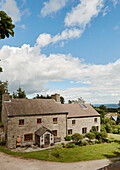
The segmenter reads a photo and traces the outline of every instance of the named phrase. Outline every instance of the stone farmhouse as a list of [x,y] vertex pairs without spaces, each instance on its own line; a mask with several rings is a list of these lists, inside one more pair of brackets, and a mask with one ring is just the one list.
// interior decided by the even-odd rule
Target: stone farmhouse
[[2,107],[2,116],[1,114],[2,122],[4,127],[4,131],[6,144],[8,148],[16,148],[16,146],[25,145],[36,143],[40,146],[43,145],[49,146],[53,143],[60,142],[64,141],[64,137],[68,135],[71,135],[75,133],[79,133],[84,135],[92,129],[92,126],[96,126],[98,131],[100,131],[100,116],[91,105],[87,104],[61,104],[60,101],[60,95],[58,94],[53,95],[52,94],[51,99],[10,99],[8,93],[4,93],[6,94],[3,94]]

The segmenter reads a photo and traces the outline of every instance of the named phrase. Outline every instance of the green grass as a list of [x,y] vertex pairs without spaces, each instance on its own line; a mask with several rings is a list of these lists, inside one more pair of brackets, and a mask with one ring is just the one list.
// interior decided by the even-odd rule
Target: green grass
[[52,153],[54,153],[55,150],[53,149],[49,150],[37,151],[26,153],[28,152],[21,153],[13,152],[7,149],[6,149],[2,146],[0,146],[0,151],[4,152],[8,154],[17,156],[21,156],[25,158],[31,158],[41,160],[57,161],[60,162],[75,162],[80,161],[97,160],[107,158],[115,157],[119,157],[120,155],[120,144],[116,143],[110,143],[108,144],[101,144],[91,145],[74,148],[65,148],[61,150],[61,158],[55,158]]
[[120,141],[120,134],[114,134],[108,133],[108,138],[111,138],[112,137],[116,140]]

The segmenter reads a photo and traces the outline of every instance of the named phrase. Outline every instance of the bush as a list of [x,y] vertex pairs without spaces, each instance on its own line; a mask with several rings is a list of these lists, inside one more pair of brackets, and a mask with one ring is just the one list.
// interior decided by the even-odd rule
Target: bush
[[118,134],[119,133],[118,128],[116,128],[113,130],[113,134]]
[[2,146],[6,144],[6,140],[5,142],[4,140],[0,142],[1,147]]
[[105,139],[109,136],[108,135],[106,132],[100,132],[100,138],[104,140]]
[[83,146],[89,145],[88,144],[88,142],[86,141],[84,141],[82,142]]
[[71,143],[67,143],[65,147],[68,148],[75,148],[77,146],[75,144]]
[[97,140],[100,142],[98,143],[102,143],[103,142],[102,139]]
[[112,132],[112,128],[110,124],[108,122],[105,126],[105,128],[107,132],[107,133],[111,133]]
[[96,126],[92,126],[92,132],[98,131],[97,130]]
[[112,136],[110,139],[111,142],[114,142],[115,140]]
[[76,133],[71,136],[72,139],[75,143],[81,141],[83,138],[83,136],[78,133]]
[[105,125],[101,124],[101,131],[106,132]]
[[57,158],[62,158],[61,153],[61,152],[63,148],[61,144],[57,144],[56,146],[55,144],[55,147],[52,153],[53,156]]
[[71,140],[71,136],[68,136],[64,137],[65,141],[70,141]]
[[95,134],[91,132],[87,133],[86,132],[86,137],[90,139],[95,139]]
[[61,143],[62,147],[65,148],[65,143]]
[[96,139],[95,142],[95,144],[98,144],[99,142],[100,141]]

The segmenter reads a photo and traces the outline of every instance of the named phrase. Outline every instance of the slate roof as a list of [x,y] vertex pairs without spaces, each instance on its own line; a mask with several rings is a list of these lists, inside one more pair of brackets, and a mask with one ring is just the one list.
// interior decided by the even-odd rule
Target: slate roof
[[39,128],[35,133],[36,135],[41,136],[47,131],[48,131],[53,134],[50,130],[43,126]]
[[64,108],[62,108],[60,103],[56,103],[54,99],[12,99],[11,102],[4,102],[5,108],[7,112],[7,115],[10,116],[20,116],[25,115],[23,116],[32,115],[49,114],[57,114],[61,113],[66,114],[69,112],[66,112]]
[[69,112],[68,117],[68,118],[75,117],[87,117],[90,116],[88,117],[93,116],[100,116],[100,114],[89,104],[83,104],[88,108],[82,108],[80,104],[64,104],[63,106],[65,107],[63,108]]
[[54,114],[68,114],[68,118],[75,117],[85,117],[96,116],[100,116],[100,115],[91,105],[87,104],[84,105],[88,108],[81,108],[83,107],[79,104],[63,104],[55,102],[55,100],[53,99],[12,99],[11,102],[4,102],[5,108],[9,117],[12,116],[25,116],[38,115],[47,114],[45,115]]

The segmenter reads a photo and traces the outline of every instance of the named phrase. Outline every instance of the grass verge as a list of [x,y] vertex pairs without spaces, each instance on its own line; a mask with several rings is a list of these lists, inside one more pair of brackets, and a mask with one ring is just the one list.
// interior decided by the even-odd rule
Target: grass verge
[[110,143],[108,144],[101,144],[91,145],[74,148],[66,148],[62,149],[60,155],[61,153],[61,158],[58,158],[54,157],[52,153],[54,153],[54,149],[48,150],[39,151],[29,152],[30,153],[26,152],[23,153],[19,152],[13,152],[7,149],[6,149],[2,146],[0,146],[0,151],[1,151],[7,154],[11,155],[20,156],[25,158],[29,158],[41,160],[53,161],[62,162],[74,162],[81,161],[96,160],[108,158],[115,157],[119,157],[120,155],[120,144],[116,143]]

